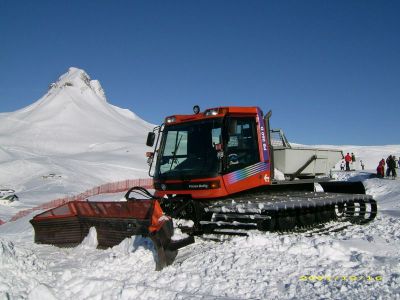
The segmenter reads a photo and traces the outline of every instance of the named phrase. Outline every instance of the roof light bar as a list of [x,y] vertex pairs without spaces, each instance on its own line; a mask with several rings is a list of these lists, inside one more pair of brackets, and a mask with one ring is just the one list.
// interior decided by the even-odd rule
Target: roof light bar
[[176,122],[176,117],[174,116],[169,116],[171,117],[167,117],[165,120],[166,123],[172,123]]
[[213,108],[215,109],[209,109],[205,111],[205,116],[213,116],[218,115],[219,111],[219,109],[217,108]]

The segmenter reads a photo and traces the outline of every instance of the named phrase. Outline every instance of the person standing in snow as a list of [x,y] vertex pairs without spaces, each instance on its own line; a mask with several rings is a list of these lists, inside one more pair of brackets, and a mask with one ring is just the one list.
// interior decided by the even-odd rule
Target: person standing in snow
[[384,167],[385,163],[383,159],[379,162],[379,164],[377,168],[377,177],[379,178],[383,178],[384,176]]
[[351,153],[352,163],[356,162],[356,158],[354,153]]
[[[385,162],[384,158],[382,158],[382,161],[381,159],[380,164],[382,164],[384,170]],[[385,174],[384,171],[382,174],[384,175],[382,176],[383,178]]]
[[391,173],[392,174],[392,178],[395,179],[397,174],[396,173],[396,169],[395,171],[396,164],[394,156],[390,155],[389,157],[388,166],[388,176],[389,178]]
[[364,170],[365,165],[364,164],[362,160],[360,160],[360,162],[362,170]]
[[389,177],[389,160],[391,159],[391,155],[390,154],[388,158],[387,156],[386,163],[387,168],[386,171],[386,176]]
[[352,159],[349,153],[347,153],[347,155],[345,157],[346,167],[346,171],[350,171],[350,163],[352,160]]
[[345,166],[345,162],[343,160],[340,165],[340,170],[344,170]]

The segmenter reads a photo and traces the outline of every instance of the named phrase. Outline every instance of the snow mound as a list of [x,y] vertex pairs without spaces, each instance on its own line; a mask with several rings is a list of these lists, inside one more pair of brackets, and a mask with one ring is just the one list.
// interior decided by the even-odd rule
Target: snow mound
[[83,240],[80,245],[79,248],[84,249],[88,248],[91,249],[96,249],[98,245],[97,234],[96,228],[95,227],[91,227],[88,234]]
[[16,256],[15,252],[14,245],[11,241],[8,241],[0,240],[0,263],[3,264],[7,262],[10,258],[12,258]]
[[23,296],[23,298],[26,298],[27,292],[36,286],[41,277],[38,273],[42,272],[45,266],[36,256],[33,251],[15,246],[13,242],[6,240],[0,238],[0,299],[14,299],[15,295]]
[[31,291],[28,296],[28,300],[40,300],[44,299],[49,300],[58,300],[58,299],[47,285],[43,284],[40,284]]

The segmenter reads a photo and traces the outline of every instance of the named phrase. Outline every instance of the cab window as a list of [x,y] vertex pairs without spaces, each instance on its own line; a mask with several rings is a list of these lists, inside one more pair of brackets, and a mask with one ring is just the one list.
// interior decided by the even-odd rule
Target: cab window
[[230,118],[228,121],[228,129],[226,149],[225,164],[227,172],[235,171],[241,169],[259,162],[259,152],[255,118]]

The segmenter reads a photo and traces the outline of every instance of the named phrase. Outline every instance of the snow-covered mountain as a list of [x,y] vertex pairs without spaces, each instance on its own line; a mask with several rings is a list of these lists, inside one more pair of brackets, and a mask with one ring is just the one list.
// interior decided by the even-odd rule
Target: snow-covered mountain
[[129,138],[133,139],[144,135],[153,126],[136,116],[133,112],[119,108],[108,103],[103,88],[98,80],[91,80],[89,76],[85,71],[75,68],[71,68],[54,83],[51,83],[47,92],[44,96],[30,106],[14,112],[0,114],[0,144],[25,147],[29,145],[31,151],[39,154],[67,153],[71,154],[85,152],[100,144],[125,141]]
[[[48,91],[43,97],[29,106],[14,112],[0,114],[0,187],[14,188],[25,199],[24,205],[33,204],[54,198],[78,193],[101,183],[132,178],[147,178],[147,167],[145,155],[146,148],[145,143],[147,132],[152,130],[153,126],[140,118],[131,111],[117,107],[108,103],[103,89],[99,81],[91,79],[85,71],[75,68],[71,68],[55,82],[50,84]],[[17,208],[8,207],[2,211],[3,217],[14,213]],[[43,180],[50,173],[56,175],[57,180]]]

